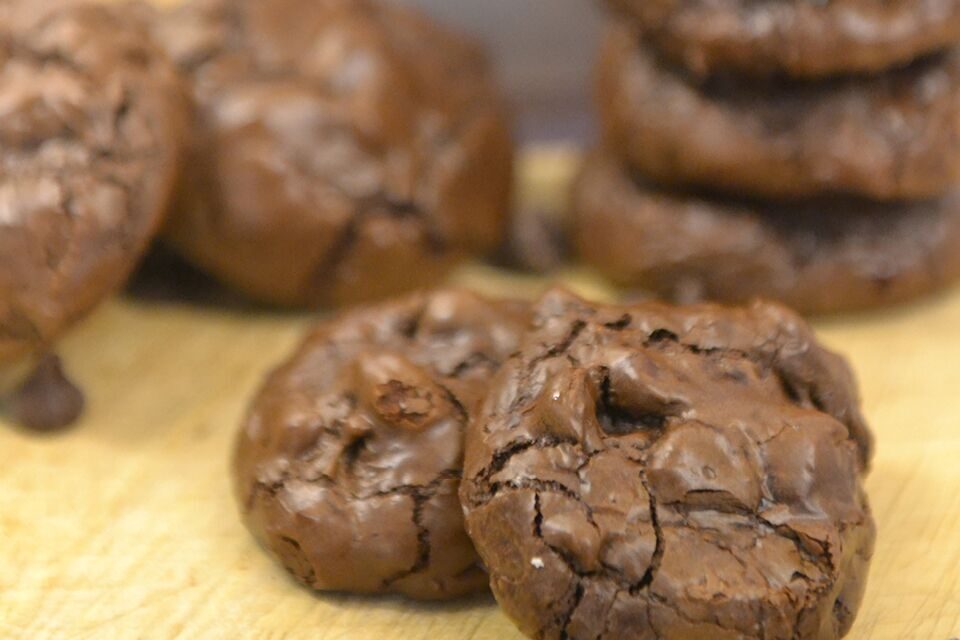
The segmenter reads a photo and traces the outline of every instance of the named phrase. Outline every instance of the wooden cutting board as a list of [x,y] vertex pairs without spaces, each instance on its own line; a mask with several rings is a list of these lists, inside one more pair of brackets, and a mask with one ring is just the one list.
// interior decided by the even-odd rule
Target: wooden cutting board
[[[228,483],[227,463],[230,444],[246,401],[265,371],[288,353],[311,318],[303,316],[123,301],[109,303],[65,341],[62,351],[77,379],[85,383],[91,404],[85,420],[75,430],[60,436],[40,437],[0,424],[0,638],[30,639],[117,638],[277,638],[411,640],[509,640],[520,637],[488,597],[447,605],[419,605],[395,598],[317,597],[296,585],[258,549],[237,519]],[[852,638],[947,640],[960,632],[960,294],[952,295],[899,310],[818,324],[823,340],[850,356],[862,380],[867,413],[878,435],[878,455],[867,487],[879,525],[879,539],[866,598]],[[545,284],[471,266],[457,278],[485,290],[526,293]],[[587,278],[570,277],[582,292],[602,294]]]
[[[64,342],[62,352],[74,376],[86,386],[90,403],[85,420],[68,434],[40,437],[0,424],[0,638],[46,639],[101,638],[277,638],[411,640],[508,640],[520,637],[489,596],[447,605],[419,605],[396,598],[318,597],[297,586],[259,550],[238,521],[229,488],[227,464],[232,438],[248,398],[266,371],[287,354],[314,316],[120,300],[106,304]],[[960,290],[898,310],[818,323],[824,341],[851,357],[862,382],[866,411],[878,435],[878,456],[867,486],[879,526],[879,539],[866,598],[852,638],[945,640],[960,635]],[[454,281],[491,293],[530,296],[550,282],[473,265],[458,273]],[[527,193],[556,199],[556,186],[569,171],[570,158],[562,153],[527,165]],[[612,292],[586,273],[569,272],[559,278],[588,296],[608,298]]]

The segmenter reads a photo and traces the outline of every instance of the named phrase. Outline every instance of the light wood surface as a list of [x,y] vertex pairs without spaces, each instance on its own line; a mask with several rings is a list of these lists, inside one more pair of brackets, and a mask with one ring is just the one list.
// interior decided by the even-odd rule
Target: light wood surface
[[[0,425],[0,638],[278,638],[410,640],[509,640],[519,637],[489,597],[445,606],[422,606],[401,600],[316,596],[297,586],[258,549],[238,522],[228,485],[227,464],[230,443],[248,397],[265,371],[290,351],[310,316],[248,312],[126,301],[110,302],[66,340],[62,351],[73,373],[88,389],[90,405],[85,421],[68,435],[40,437]],[[868,489],[880,531],[867,596],[851,638],[947,640],[960,632],[960,291],[896,311],[817,323],[824,341],[851,357],[862,381],[867,413],[877,433],[879,448]],[[484,290],[530,294],[546,282],[470,266],[456,280]],[[572,273],[566,278],[587,294],[608,296],[590,279]]]

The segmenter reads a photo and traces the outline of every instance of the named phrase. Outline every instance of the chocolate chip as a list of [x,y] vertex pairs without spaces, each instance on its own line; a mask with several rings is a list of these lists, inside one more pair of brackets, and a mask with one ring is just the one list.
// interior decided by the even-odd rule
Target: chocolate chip
[[60,358],[54,355],[48,355],[41,359],[32,373],[13,393],[8,401],[8,410],[13,419],[23,426],[36,431],[57,431],[72,425],[82,415],[85,404],[84,396],[81,390],[71,383],[64,372]]

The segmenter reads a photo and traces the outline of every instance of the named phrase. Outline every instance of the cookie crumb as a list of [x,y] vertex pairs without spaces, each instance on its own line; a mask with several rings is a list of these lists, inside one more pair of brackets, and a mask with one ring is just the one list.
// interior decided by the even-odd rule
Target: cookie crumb
[[8,407],[10,415],[19,424],[34,431],[56,431],[73,425],[83,412],[85,401],[82,391],[71,382],[64,371],[61,359],[55,355],[49,355],[41,359],[31,374],[14,392],[10,397]]

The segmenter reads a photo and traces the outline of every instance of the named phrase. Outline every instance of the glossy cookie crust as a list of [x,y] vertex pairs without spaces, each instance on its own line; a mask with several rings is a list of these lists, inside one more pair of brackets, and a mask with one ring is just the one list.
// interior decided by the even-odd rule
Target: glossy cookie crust
[[501,367],[482,409],[468,431],[462,498],[469,532],[491,576],[491,586],[501,606],[529,637],[548,639],[643,638],[840,638],[850,629],[862,596],[876,533],[860,480],[870,449],[870,434],[860,415],[856,387],[845,361],[821,348],[802,319],[780,306],[759,302],[748,308],[592,305],[560,290],[540,300],[519,354]]
[[237,495],[245,521],[258,540],[302,582],[315,589],[369,593],[398,592],[419,599],[448,599],[487,588],[487,577],[463,528],[463,515],[457,496],[463,457],[463,432],[501,362],[516,349],[526,318],[525,304],[493,302],[463,291],[438,291],[354,311],[317,326],[289,361],[271,375],[254,401],[240,434],[234,466]]

